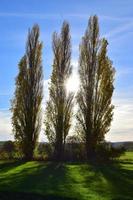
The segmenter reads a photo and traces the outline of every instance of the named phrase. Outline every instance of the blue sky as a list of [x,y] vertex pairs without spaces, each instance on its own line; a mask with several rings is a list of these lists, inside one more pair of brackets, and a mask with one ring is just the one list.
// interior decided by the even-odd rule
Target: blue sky
[[[108,50],[108,54],[113,63],[113,64],[116,69],[115,86],[115,90],[113,98],[113,102],[115,106],[114,117],[111,129],[106,138],[112,141],[118,141],[133,140],[133,11],[133,0],[95,0],[91,1],[87,0],[48,0],[50,1],[42,0],[0,0],[0,140],[4,140],[13,138],[11,124],[11,114],[9,110],[10,106],[10,99],[12,98],[14,90],[15,78],[17,74],[17,65],[20,59],[24,54],[28,28],[32,27],[33,24],[38,23],[41,30],[41,39],[44,45],[43,52],[44,76],[45,96],[47,99],[48,92],[47,87],[48,79],[50,78],[52,61],[52,51],[51,44],[53,31],[60,31],[63,20],[66,20],[70,23],[72,39],[72,62],[75,68],[77,68],[78,51],[78,47],[87,25],[89,16],[95,14],[99,16],[100,30],[100,35],[106,37],[109,43]],[[43,140],[45,136],[41,135],[41,140]]]

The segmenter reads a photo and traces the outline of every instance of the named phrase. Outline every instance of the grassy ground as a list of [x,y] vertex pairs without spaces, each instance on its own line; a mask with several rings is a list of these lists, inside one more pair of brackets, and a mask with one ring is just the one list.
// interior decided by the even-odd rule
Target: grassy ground
[[123,156],[121,158],[119,164],[115,165],[99,165],[75,164],[59,164],[53,163],[35,162],[0,162],[0,200],[9,200],[14,199],[21,200],[44,200],[42,199],[51,200],[110,200],[133,200],[133,152],[128,152]]

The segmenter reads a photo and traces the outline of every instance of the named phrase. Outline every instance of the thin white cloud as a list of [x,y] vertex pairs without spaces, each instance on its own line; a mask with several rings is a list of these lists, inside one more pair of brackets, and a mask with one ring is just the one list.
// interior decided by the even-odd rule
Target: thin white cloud
[[9,96],[13,94],[10,92],[0,92],[0,96]]
[[11,12],[13,13],[9,12],[1,12],[0,15],[0,17],[10,17],[25,18],[31,18],[35,19],[33,18],[37,19],[35,18],[42,19],[55,19],[55,20],[61,17],[61,15],[57,14],[48,14],[34,13],[15,13]]
[[121,67],[121,69],[118,69],[116,74],[116,78],[125,76],[133,74],[133,67]]
[[107,134],[106,139],[110,141],[133,141],[133,99],[126,99],[116,98],[118,99],[114,99],[113,102],[115,106],[114,113],[114,117],[111,128],[110,132]]
[[126,21],[124,22],[131,22],[133,19],[132,17],[122,17],[114,16],[102,15],[98,15],[101,21],[102,20],[106,20],[109,21],[107,20],[113,21],[122,22]]
[[124,32],[130,29],[131,28],[133,28],[133,19],[131,22],[127,23],[116,28],[110,31],[104,35],[102,36],[106,38],[110,38],[114,37],[119,34],[119,35]]
[[8,112],[10,110],[7,108],[0,108],[0,112],[3,111]]
[[10,111],[8,111],[2,110],[4,111],[0,111],[0,141],[9,140],[9,139],[13,139],[13,135],[11,134],[12,132],[11,119],[11,115]]
[[[26,13],[10,12],[0,12],[0,17],[12,17],[27,18],[31,18],[48,19],[55,19],[53,20],[59,19],[63,17],[64,18],[70,18],[85,19],[89,19],[89,18],[91,14],[89,13],[78,13],[72,14],[74,13],[62,14],[57,14],[59,13],[52,14],[36,13]],[[127,17],[110,16],[106,15],[99,15],[100,20],[104,20],[117,21],[129,21],[133,20],[133,18]]]

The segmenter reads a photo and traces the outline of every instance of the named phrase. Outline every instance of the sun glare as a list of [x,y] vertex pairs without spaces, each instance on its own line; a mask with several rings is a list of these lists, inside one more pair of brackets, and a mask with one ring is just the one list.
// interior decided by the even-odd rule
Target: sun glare
[[78,91],[79,85],[79,78],[77,74],[76,74],[74,75],[73,75],[67,80],[66,85],[67,92],[72,92],[76,93]]

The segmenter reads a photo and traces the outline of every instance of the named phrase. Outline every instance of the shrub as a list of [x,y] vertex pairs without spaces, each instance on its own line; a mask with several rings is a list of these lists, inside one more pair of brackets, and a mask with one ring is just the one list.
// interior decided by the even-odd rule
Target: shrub
[[79,136],[70,136],[67,138],[67,142],[65,146],[64,159],[64,160],[71,161],[83,161],[85,158],[85,147],[84,143],[82,143],[78,137]]
[[111,143],[104,142],[102,143],[97,145],[96,150],[96,159],[100,161],[107,161],[114,160],[118,158],[123,154],[125,153],[126,149],[122,146],[117,147],[113,147]]
[[14,157],[15,151],[15,143],[11,141],[6,141],[3,145],[0,151],[0,159],[12,159]]
[[40,160],[50,160],[52,158],[53,152],[51,145],[48,143],[39,143],[35,154],[35,159]]

